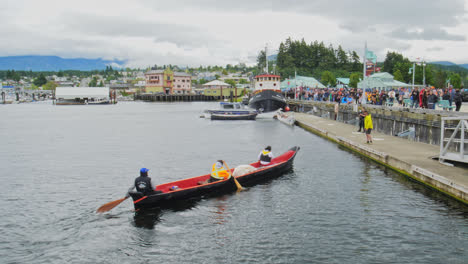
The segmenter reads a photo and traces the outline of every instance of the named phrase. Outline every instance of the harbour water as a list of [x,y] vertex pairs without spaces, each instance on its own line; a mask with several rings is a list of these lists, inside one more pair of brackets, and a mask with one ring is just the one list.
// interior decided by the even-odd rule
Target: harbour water
[[[431,191],[420,185],[297,127],[289,127],[273,119],[259,117],[258,121],[213,121],[200,118],[203,109],[216,108],[216,103],[151,103],[128,102],[102,106],[59,106],[43,103],[0,105],[0,207],[2,211],[0,218],[0,263],[285,263],[468,263],[468,207]],[[215,160],[224,159],[231,167],[255,161],[260,150],[269,144],[276,155],[296,145],[302,147],[294,162],[294,169],[276,180],[249,188],[239,193],[202,200],[174,210],[156,210],[136,214],[129,199],[106,214],[96,214],[95,210],[102,204],[123,197],[142,167],[149,168],[152,179],[159,183],[206,174]]]

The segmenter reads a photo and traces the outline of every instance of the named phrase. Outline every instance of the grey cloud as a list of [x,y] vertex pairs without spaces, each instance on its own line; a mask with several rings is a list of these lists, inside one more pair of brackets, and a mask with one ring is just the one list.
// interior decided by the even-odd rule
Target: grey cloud
[[441,47],[430,47],[432,48],[428,48],[425,50],[429,52],[434,51],[441,51],[445,48]]
[[462,35],[450,34],[445,29],[438,28],[432,27],[434,28],[427,28],[420,31],[410,30],[403,28],[399,28],[391,32],[389,36],[400,39],[409,40],[443,40],[462,41],[466,40],[466,37]]
[[450,27],[458,25],[465,15],[465,5],[464,0],[427,0],[423,1],[407,0],[362,0],[358,1],[348,0],[294,0],[290,1],[280,0],[258,0],[254,1],[248,0],[227,1],[211,0],[201,0],[195,1],[189,0],[169,1],[165,3],[155,3],[149,0],[143,0],[144,4],[157,10],[164,10],[164,8],[196,9],[216,12],[220,10],[224,12],[244,12],[248,13],[265,11],[276,12],[295,12],[303,14],[318,15],[328,17],[336,21],[344,28],[353,31],[363,31],[372,26],[377,25],[415,26],[424,27],[434,25],[438,25]]
[[193,26],[163,23],[159,23],[152,21],[144,21],[136,19],[132,19],[123,17],[109,17],[91,16],[82,14],[65,15],[62,21],[64,26],[70,30],[74,31],[78,31],[83,34],[111,37],[131,37],[152,38],[157,42],[166,42],[173,43],[181,47],[187,48],[202,47],[208,38],[212,42],[218,42],[215,36],[210,35],[209,33]]

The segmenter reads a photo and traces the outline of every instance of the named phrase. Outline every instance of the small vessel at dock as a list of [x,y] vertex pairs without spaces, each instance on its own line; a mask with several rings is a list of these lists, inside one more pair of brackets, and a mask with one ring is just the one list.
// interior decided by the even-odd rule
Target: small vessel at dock
[[212,110],[205,110],[205,117],[214,120],[255,120],[258,113],[257,111],[248,109],[244,107],[241,103],[237,103],[221,102],[220,105],[220,109]]
[[284,108],[287,104],[285,97],[282,94],[280,88],[280,75],[263,74],[255,77],[255,89],[252,97],[249,102],[250,107],[262,112],[271,112],[276,110],[280,108]]
[[282,109],[279,109],[276,113],[276,115],[272,118],[274,118],[285,124],[290,126],[294,126],[295,123],[294,112],[290,113],[283,112]]
[[287,104],[285,97],[282,95],[280,87],[280,75],[271,74],[269,73],[268,64],[268,60],[267,51],[265,48],[266,72],[267,73],[255,76],[254,81],[254,91],[252,96],[249,102],[249,107],[253,108],[261,112],[272,112],[280,108],[284,108]]

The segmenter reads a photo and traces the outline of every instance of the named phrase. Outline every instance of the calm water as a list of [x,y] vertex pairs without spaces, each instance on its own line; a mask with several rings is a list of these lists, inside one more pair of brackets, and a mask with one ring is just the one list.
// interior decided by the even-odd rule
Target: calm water
[[[0,209],[0,263],[468,263],[468,207],[429,191],[421,186],[297,127],[291,128],[272,119],[259,119],[255,121],[212,121],[199,118],[201,110],[216,107],[216,103],[131,103],[103,106],[56,106],[45,104],[0,105]],[[131,202],[127,200],[107,214],[98,215],[94,212],[101,204],[123,197],[142,167],[148,167],[153,180],[160,183],[208,173],[214,160],[223,159],[232,167],[254,161],[259,151],[266,145],[271,145],[276,155],[295,145],[302,147],[294,162],[294,170],[271,182],[253,187],[239,193],[200,201],[175,210],[155,211],[135,215]]]

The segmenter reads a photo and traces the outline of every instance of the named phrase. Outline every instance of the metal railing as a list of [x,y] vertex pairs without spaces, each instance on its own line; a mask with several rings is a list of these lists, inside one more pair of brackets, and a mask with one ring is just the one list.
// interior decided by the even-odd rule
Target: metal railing
[[[468,156],[465,152],[465,144],[468,144],[468,116],[464,117],[441,117],[441,134],[440,147],[439,162],[446,164],[444,161],[447,160],[455,161],[459,162],[468,163]],[[458,122],[457,126],[449,126],[447,121]],[[449,149],[454,149],[457,151],[449,151]],[[451,133],[452,134],[448,137],[445,136]]]

